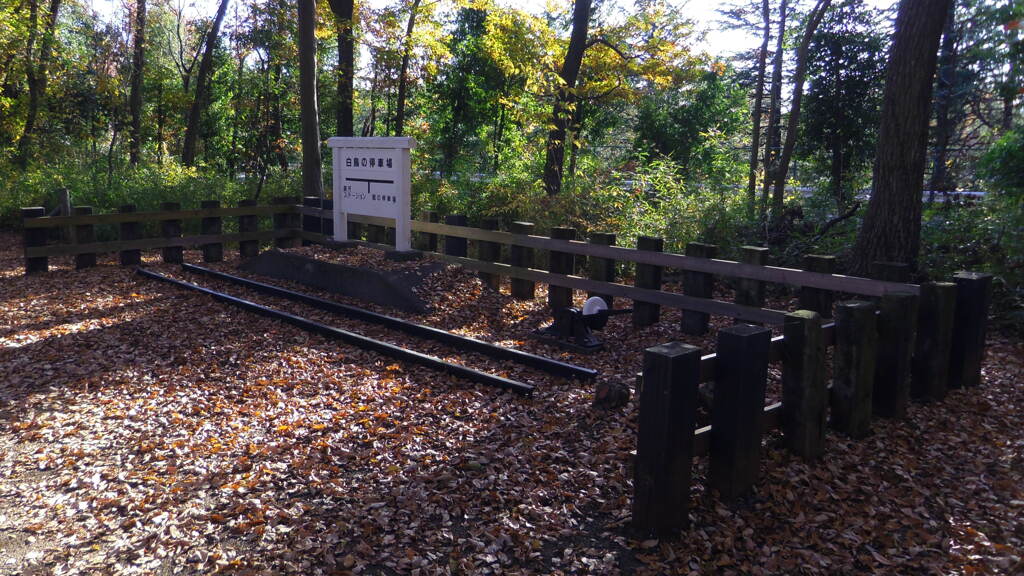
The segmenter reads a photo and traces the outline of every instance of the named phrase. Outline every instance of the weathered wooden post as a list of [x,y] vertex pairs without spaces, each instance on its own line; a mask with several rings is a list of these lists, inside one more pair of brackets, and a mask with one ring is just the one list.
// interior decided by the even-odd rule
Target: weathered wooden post
[[[182,237],[182,221],[178,219],[161,220],[161,236],[166,239],[177,239]],[[162,259],[164,263],[183,263],[183,246],[166,246],[162,248]],[[173,202],[165,202],[161,204],[161,211],[166,212],[177,212],[181,210],[181,203]]]
[[[314,216],[310,214],[301,214],[301,226],[303,232],[321,234],[321,227],[320,216]],[[319,196],[303,196],[302,203],[305,208],[316,209],[321,209],[321,204]],[[308,246],[313,243],[303,238],[301,241],[302,246]]]
[[[223,232],[222,218],[219,216],[208,216],[202,218],[200,224],[200,233],[205,236],[220,236]],[[204,243],[201,247],[204,262],[219,262],[223,260],[223,242]],[[217,199],[216,200],[202,201],[200,207],[204,210],[220,209],[220,203]]]
[[840,301],[836,306],[836,333],[834,355],[833,386],[831,392],[831,424],[834,429],[854,438],[861,438],[870,432],[877,347],[877,324],[875,315],[876,307],[873,303],[859,300]]
[[718,331],[716,374],[712,406],[709,469],[709,485],[718,491],[722,500],[731,501],[749,492],[757,481],[759,471],[762,425],[771,333],[767,328],[746,324],[736,324]]
[[[523,268],[532,268],[534,264],[534,248],[515,245],[511,245],[509,251],[509,264],[514,267]],[[513,298],[521,300],[535,299],[535,283],[530,280],[511,278],[511,294]],[[510,232],[519,235],[532,235],[534,228],[534,223],[518,221],[511,223]]]
[[[74,227],[74,233],[75,243],[79,245],[85,245],[95,242],[95,228],[93,224],[79,224]],[[82,269],[96,266],[97,258],[95,253],[81,253],[75,255],[75,265],[76,269]],[[88,206],[78,206],[73,209],[74,216],[88,216],[93,214],[93,208]]]
[[321,230],[318,232],[332,239],[334,238],[334,223],[333,212],[334,202],[333,198],[323,198],[321,201],[321,211],[320,222]]
[[[736,280],[735,302],[742,305],[763,308],[765,301],[765,285],[762,281],[746,278],[740,278]],[[739,261],[746,264],[765,266],[768,261],[769,249],[765,247],[751,246],[742,246]]]
[[[833,309],[834,295],[832,291],[824,289],[803,286],[800,290],[800,308],[816,311],[824,318],[833,318]],[[804,255],[803,262],[805,271],[829,274],[835,273],[836,260],[835,256],[818,255]]]
[[[660,290],[662,286],[663,267],[637,263],[636,270],[635,286],[640,288]],[[633,326],[638,327],[648,326],[658,322],[660,317],[660,305],[636,300],[633,306]],[[637,239],[637,251],[663,252],[664,247],[664,240],[660,238],[640,235]]]
[[905,417],[910,395],[910,376],[918,313],[918,297],[911,293],[887,293],[880,298],[877,332],[878,336],[877,361],[873,394],[873,403],[874,413],[882,417],[899,418]]
[[[713,294],[714,278],[711,274],[686,270],[683,274],[683,293],[689,296],[704,298],[711,298]],[[708,331],[709,321],[709,314],[690,310],[682,310],[681,327],[682,332],[692,335],[703,335]],[[717,245],[695,242],[689,242],[686,247],[684,255],[697,258],[714,258],[717,253]]]
[[[574,254],[555,250],[550,250],[548,271],[552,273],[570,275],[574,274],[575,264]],[[548,291],[548,304],[551,310],[555,311],[573,306],[573,292],[571,288],[549,284]],[[576,236],[576,229],[567,227],[556,227],[551,230],[551,238],[557,240],[574,240]]]
[[[128,242],[140,239],[140,222],[122,222],[120,225],[120,233],[119,240],[122,242]],[[119,254],[120,264],[124,266],[136,266],[141,264],[141,249],[122,249]],[[135,205],[128,204],[120,207],[119,213],[133,213],[137,210]]]
[[[451,256],[468,257],[468,241],[466,238],[450,235],[445,235],[444,253]],[[457,226],[466,227],[468,223],[468,218],[464,215],[447,215],[445,218],[445,224],[452,226]]]
[[[588,262],[589,266],[589,278],[595,280],[605,282],[616,282],[617,278],[617,267],[616,260],[610,258],[590,257]],[[609,246],[614,246],[616,242],[616,235],[609,233],[591,233],[589,240],[590,244]],[[609,308],[613,308],[613,296],[594,292],[588,292],[588,298],[599,296],[604,299]]]
[[640,394],[636,457],[634,471],[633,525],[639,532],[660,536],[671,536],[688,525],[689,493],[692,472],[693,437],[698,401],[698,393],[701,349],[683,343],[673,342],[645,349],[643,360],[643,388]]
[[[298,214],[290,211],[274,213],[273,218],[273,229],[276,231],[297,231],[299,225]],[[291,235],[275,238],[275,244],[277,248],[291,248],[298,247],[301,243],[300,239]],[[276,197],[272,199],[272,204],[282,206],[296,206],[300,200],[296,197],[287,197]]]
[[[238,225],[239,235],[252,234],[258,232],[258,216],[253,215],[242,215],[238,216]],[[240,240],[238,244],[239,254],[241,258],[252,258],[259,254],[259,240]],[[242,208],[254,207],[258,203],[253,199],[247,199],[239,201],[238,206]]]
[[782,402],[782,425],[785,445],[793,453],[807,460],[813,460],[822,456],[825,450],[825,438],[827,426],[828,392],[826,381],[825,351],[821,316],[815,311],[801,310],[786,315],[784,327],[782,377],[783,381]]
[[953,276],[956,287],[956,301],[950,355],[949,383],[951,388],[972,387],[980,385],[982,362],[984,358],[986,332],[993,278],[991,274],[962,271]]
[[[477,241],[478,259],[485,262],[500,262],[501,244],[490,241]],[[494,290],[500,290],[501,277],[496,274],[484,272],[480,272],[479,277],[485,285]],[[494,231],[498,230],[499,224],[498,219],[494,218],[484,218],[481,223],[481,229]]]
[[918,324],[914,355],[912,363],[911,393],[914,398],[929,401],[941,401],[945,396],[948,389],[951,345],[957,285],[947,282],[927,282],[920,285]]
[[[438,235],[434,233],[427,233],[424,235],[425,239],[425,250],[432,252],[438,252]],[[425,221],[432,223],[439,223],[441,219],[437,211],[429,211],[425,213]]]
[[[23,230],[23,245],[25,249],[43,247],[47,244],[48,229],[44,228],[32,228],[25,226]],[[26,256],[25,261],[25,273],[28,274],[48,272],[48,257],[44,256],[40,256],[30,257]],[[31,219],[43,217],[47,214],[45,207],[26,207],[21,209],[22,218],[27,221]]]

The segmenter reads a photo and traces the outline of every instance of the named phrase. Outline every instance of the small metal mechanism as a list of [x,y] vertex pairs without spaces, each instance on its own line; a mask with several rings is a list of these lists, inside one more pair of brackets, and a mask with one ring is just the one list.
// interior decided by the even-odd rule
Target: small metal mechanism
[[550,325],[534,331],[533,335],[542,340],[550,341],[560,346],[582,352],[593,352],[603,348],[603,344],[592,332],[602,330],[607,324],[609,317],[616,315],[631,313],[632,309],[609,310],[607,305],[603,298],[596,296],[588,299],[582,308],[563,308],[555,311],[553,321]]

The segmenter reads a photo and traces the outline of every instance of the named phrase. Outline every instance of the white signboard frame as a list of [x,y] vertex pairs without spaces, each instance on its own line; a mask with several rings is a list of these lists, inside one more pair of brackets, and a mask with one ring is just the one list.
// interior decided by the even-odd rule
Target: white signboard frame
[[410,137],[331,137],[327,142],[332,151],[333,181],[333,211],[335,240],[341,242],[348,240],[347,222],[349,213],[393,219],[395,223],[397,251],[409,251],[411,247],[410,213],[411,193],[411,171],[410,150],[416,147],[416,140]]

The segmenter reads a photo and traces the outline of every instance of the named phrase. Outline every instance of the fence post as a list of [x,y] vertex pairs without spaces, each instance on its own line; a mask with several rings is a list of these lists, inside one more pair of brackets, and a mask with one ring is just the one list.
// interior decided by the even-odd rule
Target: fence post
[[[532,268],[534,264],[534,248],[511,245],[509,251],[509,264],[514,267],[525,268]],[[535,298],[535,283],[530,280],[511,278],[511,294],[513,298],[521,300],[530,300]],[[534,223],[519,221],[511,223],[510,233],[521,235],[531,235],[534,230]]]
[[[575,266],[575,259],[573,254],[550,249],[548,270],[552,273],[568,275],[574,274]],[[550,309],[555,312],[561,309],[571,307],[573,303],[573,292],[571,288],[548,284],[548,304]],[[551,229],[551,238],[558,240],[574,240],[576,236],[576,229],[567,227],[556,227]]]
[[[95,227],[91,224],[81,224],[75,226],[73,235],[76,244],[80,245],[89,244],[95,242]],[[75,255],[75,265],[76,269],[82,269],[96,266],[97,258],[95,253],[81,253]],[[76,206],[73,210],[74,216],[87,216],[93,214],[93,208],[88,206]]]
[[[273,216],[273,228],[276,231],[289,230],[296,230],[299,226],[298,214],[293,213],[275,213]],[[293,248],[300,245],[300,239],[295,237],[280,237],[275,239],[275,245],[279,248]],[[276,197],[272,199],[272,205],[295,205],[299,203],[298,197]]]
[[[638,263],[635,267],[635,286],[640,288],[660,290],[662,286],[663,267]],[[638,328],[658,323],[660,315],[660,306],[657,304],[635,301],[633,305],[633,325]],[[657,252],[662,252],[664,248],[664,239],[647,236],[638,236],[637,241],[637,250]]]
[[887,293],[881,297],[879,306],[878,329],[877,367],[875,373],[873,400],[874,413],[882,417],[899,418],[905,417],[910,395],[910,375],[918,312],[918,297],[910,293]]
[[[321,234],[320,226],[321,227],[320,217],[307,214],[301,214],[301,220],[302,232]],[[321,208],[320,198],[317,196],[303,196],[302,201],[303,207],[319,209]],[[310,246],[312,242],[304,238],[300,241],[302,246]]]
[[[690,271],[683,271],[683,291],[685,295],[703,298],[712,298],[714,279],[712,274]],[[681,325],[682,332],[691,335],[703,335],[708,331],[709,317],[708,313],[686,310],[682,310]],[[685,249],[685,256],[713,259],[717,253],[717,245],[695,242],[689,242]]]
[[[485,262],[500,262],[501,244],[490,241],[477,241],[478,259]],[[479,276],[484,284],[494,290],[500,290],[501,277],[496,274],[484,272],[480,272]],[[482,220],[481,228],[485,230],[498,230],[498,220],[495,218],[486,218]]]
[[867,435],[870,431],[872,411],[874,379],[876,364],[877,340],[876,306],[872,302],[857,300],[840,301],[836,306],[836,317],[833,380],[831,395],[831,424],[833,428],[851,437],[858,438]]
[[[258,217],[255,215],[240,215],[238,218],[238,226],[239,234],[248,234],[258,232]],[[259,253],[259,240],[240,240],[238,244],[239,255],[242,259],[256,257]],[[238,202],[238,207],[253,207],[257,205],[256,200],[250,199],[245,199]]]
[[[140,226],[138,222],[122,222],[120,225],[120,233],[119,240],[123,242],[137,240],[140,238]],[[136,266],[141,264],[141,249],[123,249],[119,254],[120,264],[124,266]],[[136,211],[136,205],[122,205],[119,210],[122,213],[132,213]]]
[[[609,258],[590,257],[588,262],[589,266],[589,278],[595,280],[605,282],[616,282],[617,278],[617,267],[616,260]],[[614,246],[616,242],[616,235],[609,233],[591,233],[589,240],[591,244],[610,246]],[[604,299],[609,308],[613,308],[613,303],[614,299],[611,295],[588,292],[588,298],[598,296]]]
[[[818,312],[824,318],[831,319],[833,315],[833,307],[834,295],[832,291],[804,286],[800,290],[800,308]],[[817,255],[804,255],[803,264],[805,271],[832,274],[835,270],[836,260],[835,256]]]
[[[468,240],[465,238],[445,235],[444,254],[453,256],[464,257],[468,257]],[[447,215],[445,218],[445,224],[452,226],[458,226],[465,227],[468,223],[468,218],[464,215]]]
[[954,388],[979,386],[980,382],[981,367],[984,357],[987,321],[991,296],[992,274],[961,271],[954,276],[956,287],[956,300],[950,356],[950,387]]
[[712,406],[709,469],[709,486],[718,490],[721,500],[730,501],[748,492],[758,479],[762,425],[771,333],[767,328],[746,324],[737,324],[722,329],[718,332],[716,374]]
[[957,288],[955,284],[947,282],[927,282],[920,285],[919,306],[917,336],[912,364],[911,393],[914,398],[930,401],[941,401],[945,396],[948,389],[951,346]]
[[[223,231],[222,218],[218,216],[216,217],[205,217],[201,219],[200,228],[201,235],[221,235]],[[202,244],[203,262],[219,262],[223,260],[223,244],[220,242]],[[216,200],[202,201],[200,205],[201,209],[213,209],[220,208],[220,202]]]
[[643,373],[644,385],[640,393],[636,457],[634,469],[633,525],[640,532],[661,536],[670,536],[687,526],[693,452],[693,434],[698,403],[697,395],[701,356],[699,348],[678,342],[673,342],[646,349],[643,358]]
[[[763,308],[765,300],[765,285],[762,281],[746,278],[737,279],[735,294],[735,302],[742,305]],[[761,266],[766,266],[768,259],[769,249],[765,247],[751,246],[742,246],[739,262]]]
[[[25,227],[23,231],[23,245],[25,249],[46,246],[48,234],[48,229],[44,228],[31,228]],[[40,257],[25,257],[25,271],[26,275],[40,272],[44,273],[48,271],[48,257],[44,256]],[[23,219],[30,219],[42,217],[46,216],[46,209],[43,207],[26,207],[21,209]]]
[[821,317],[816,311],[800,310],[786,315],[784,326],[782,380],[782,424],[785,444],[791,452],[807,460],[817,459],[824,453],[827,422],[828,392],[826,384],[825,350]]
[[334,234],[334,229],[333,206],[334,202],[333,198],[323,198],[321,202],[321,210],[326,212],[326,216],[321,212],[320,222],[321,228],[318,232],[326,236],[328,240],[333,240]]
[[[168,239],[173,239],[182,237],[182,221],[179,219],[161,220],[161,237]],[[164,263],[183,263],[183,246],[167,246],[162,248],[162,259]],[[179,203],[175,202],[165,202],[161,204],[161,210],[165,212],[175,212],[180,211],[181,207]]]

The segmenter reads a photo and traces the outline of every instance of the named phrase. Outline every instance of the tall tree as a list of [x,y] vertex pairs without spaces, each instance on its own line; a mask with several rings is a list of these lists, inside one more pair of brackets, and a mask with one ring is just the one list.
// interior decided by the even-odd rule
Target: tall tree
[[758,163],[758,157],[760,150],[761,128],[763,113],[763,102],[767,56],[771,33],[770,0],[762,0],[761,10],[763,26],[762,41],[757,57],[757,61],[754,102],[751,111],[752,120],[751,147],[749,161],[747,191],[748,203],[748,216],[752,218],[756,210],[756,186]]
[[576,84],[586,48],[591,9],[591,0],[575,0],[572,19],[572,27],[569,43],[560,73],[560,84],[552,115],[552,127],[548,132],[546,155],[543,177],[545,189],[548,195],[557,195],[561,190],[567,132],[567,128],[573,114]]
[[354,61],[354,0],[330,0],[330,6],[335,18],[337,33],[338,65],[337,72],[337,98],[336,119],[338,135],[343,136],[354,136],[353,116],[354,74],[355,70]]
[[398,84],[394,132],[395,136],[402,136],[404,132],[404,126],[408,79],[408,71],[412,48],[412,37],[421,0],[412,0],[403,43],[401,65]]
[[218,42],[221,26],[230,0],[221,0],[214,20],[206,36],[203,54],[200,62],[196,80],[195,94],[187,118],[187,123],[182,152],[182,163],[187,166],[195,165],[196,150],[198,139],[200,118],[207,105],[210,78],[212,73],[214,52]]
[[958,46],[958,33],[955,21],[956,8],[949,10],[945,24],[938,61],[938,71],[936,79],[935,98],[934,152],[931,175],[928,186],[930,202],[934,200],[935,191],[943,192],[951,190],[955,187],[951,180],[947,164],[948,152],[954,129],[954,119],[952,113],[952,107],[955,97],[953,92],[956,86]]
[[777,222],[781,221],[784,198],[784,190],[790,162],[797,137],[810,43],[814,33],[822,20],[831,3],[831,0],[818,0],[808,17],[804,32],[796,54],[796,65],[793,81],[793,90],[785,139],[777,164],[773,172],[774,186],[772,196],[772,209],[773,219]]
[[[45,106],[48,77],[48,66],[56,33],[56,25],[62,0],[51,0],[42,32],[41,41],[39,37],[39,0],[29,0],[29,34],[26,50],[25,68],[29,91],[28,109],[24,128],[18,143],[18,162],[23,166],[27,164],[31,151],[40,109]],[[39,46],[38,53],[34,52],[38,41]]]
[[923,175],[933,81],[937,60],[937,49],[948,12],[952,7],[952,0],[900,0],[887,69],[873,177],[873,190],[853,254],[853,267],[856,272],[865,273],[873,261],[893,261],[907,263],[916,268],[920,243]]
[[303,195],[323,197],[320,149],[319,115],[317,93],[317,75],[316,0],[298,0],[299,90],[301,127]]
[[788,12],[788,0],[780,0],[778,29],[775,52],[773,58],[770,96],[769,103],[769,113],[763,164],[764,168],[760,214],[762,223],[767,223],[767,216],[769,193],[774,177],[781,140],[781,115],[782,83],[785,31]]
[[144,77],[146,28],[146,0],[137,0],[134,27],[133,50],[129,104],[131,118],[129,152],[131,165],[135,165],[139,163],[142,140],[143,81]]

